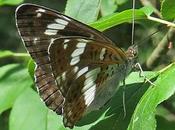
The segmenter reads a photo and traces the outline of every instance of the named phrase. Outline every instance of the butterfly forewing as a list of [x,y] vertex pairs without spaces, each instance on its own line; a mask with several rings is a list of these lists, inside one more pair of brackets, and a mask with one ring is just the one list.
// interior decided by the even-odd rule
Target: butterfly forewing
[[[80,36],[88,38],[95,39],[106,42],[107,43],[112,43],[108,38],[104,37],[104,35],[100,32],[90,27],[71,18],[60,13],[44,7],[31,4],[26,4],[19,6],[16,12],[17,21],[17,25],[21,35],[23,37],[24,41],[31,41],[29,42],[37,41],[37,37],[39,41],[55,37],[57,38],[63,36]],[[40,44],[40,43],[41,42],[37,43]]]
[[62,114],[62,109],[64,98],[61,93],[56,84],[55,79],[52,73],[47,73],[46,71],[42,71],[44,70],[39,66],[37,66],[35,70],[35,80],[39,94],[40,94],[40,96],[45,103],[49,108],[53,110],[58,114]]
[[[96,98],[99,93],[101,93],[102,89],[107,89],[104,82],[108,80],[110,81],[116,72],[118,66],[123,65],[127,62],[126,56],[122,50],[111,45],[107,45],[100,41],[88,39],[80,37],[73,37],[71,38],[58,38],[52,42],[49,48],[49,56],[51,61],[51,65],[57,84],[65,98],[65,101],[63,109],[64,121],[65,125],[71,127],[84,115],[90,105]],[[100,104],[96,109],[100,108],[106,101],[110,99],[104,99],[104,103]],[[109,95],[112,96],[112,94]]]

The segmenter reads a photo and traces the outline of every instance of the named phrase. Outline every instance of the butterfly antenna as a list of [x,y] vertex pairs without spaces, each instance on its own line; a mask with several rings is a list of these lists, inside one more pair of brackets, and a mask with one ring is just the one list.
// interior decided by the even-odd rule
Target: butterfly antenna
[[135,43],[135,44],[139,46],[147,40],[151,38],[149,37],[151,37],[159,32],[161,30],[158,30],[150,34],[147,35],[149,36],[147,36],[143,39]]
[[147,40],[155,34],[159,32],[159,30],[156,31],[148,35],[148,36],[136,43],[134,43],[135,41],[134,37],[135,35],[135,0],[133,0],[132,3],[132,37],[131,44],[134,45],[140,46],[142,43],[145,43],[143,42]]
[[[132,37],[131,44],[134,45],[134,40],[135,26],[135,0],[133,0],[132,3]],[[125,84],[125,79],[123,82],[123,108],[124,114],[123,118],[127,117],[126,116],[126,108],[125,99],[126,101],[125,96],[125,89],[126,85]]]
[[135,27],[135,0],[133,0],[132,3],[133,7],[132,5],[132,40],[131,41],[132,45],[134,45],[134,41]]

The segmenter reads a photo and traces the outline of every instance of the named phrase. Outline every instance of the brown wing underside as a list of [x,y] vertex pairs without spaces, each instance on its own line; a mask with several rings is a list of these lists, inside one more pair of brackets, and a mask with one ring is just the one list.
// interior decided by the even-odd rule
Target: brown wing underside
[[[77,21],[58,12],[51,10],[47,8],[31,4],[24,4],[20,6],[19,6],[16,12],[16,21],[19,32],[24,42],[25,46],[33,59],[36,63],[37,64],[37,68],[35,70],[35,78],[37,87],[39,91],[41,97],[49,108],[56,111],[59,114],[61,114],[62,103],[64,99],[58,88],[58,87],[55,82],[54,83],[55,79],[53,76],[50,64],[50,60],[48,54],[48,48],[51,42],[52,38],[68,37],[79,36],[96,39],[98,39],[102,41],[106,41],[106,43],[111,43],[111,42],[108,38],[104,37],[102,33],[92,28],[91,28],[84,24]],[[62,24],[67,23],[64,29],[54,28],[49,28],[49,24],[54,25],[52,24],[56,24],[59,26],[64,25]],[[56,31],[57,33],[50,35],[52,33],[48,33],[49,30],[49,32]]]
[[99,41],[86,39],[81,37],[77,38],[60,38],[53,41],[49,48],[49,58],[50,56],[52,70],[60,90],[65,98],[63,109],[64,122],[65,126],[72,128],[77,121],[82,117],[87,108],[91,103],[94,99],[94,96],[100,91],[100,87],[107,78],[113,75],[112,70],[110,74],[105,72],[109,70],[108,66],[112,65],[116,65],[125,64],[127,60],[125,53],[120,49],[110,45],[108,45]]

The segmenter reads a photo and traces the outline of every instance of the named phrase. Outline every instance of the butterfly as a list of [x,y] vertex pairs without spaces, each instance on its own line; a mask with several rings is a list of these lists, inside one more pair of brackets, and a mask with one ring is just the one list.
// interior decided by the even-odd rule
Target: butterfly
[[104,106],[104,104],[110,100],[117,90],[119,82],[125,79],[126,76],[131,72],[132,68],[136,61],[137,57],[137,46],[130,46],[127,51],[124,51],[120,48],[115,46],[112,41],[105,36],[100,32],[76,20],[56,11],[40,6],[32,4],[21,4],[16,11],[16,22],[19,33],[29,54],[36,63],[35,74],[35,81],[37,89],[41,98],[50,109],[54,111],[59,115],[63,115],[63,122],[66,127],[73,128],[76,122],[78,122],[83,116],[92,111],[97,110]]

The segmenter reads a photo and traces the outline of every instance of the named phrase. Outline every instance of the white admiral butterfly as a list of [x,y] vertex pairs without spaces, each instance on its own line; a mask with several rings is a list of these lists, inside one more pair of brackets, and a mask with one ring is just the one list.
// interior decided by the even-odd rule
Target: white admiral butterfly
[[62,114],[64,125],[67,127],[73,128],[74,124],[78,121],[87,113],[94,110],[97,110],[103,106],[113,96],[117,89],[117,86],[120,81],[124,80],[131,70],[137,58],[137,46],[132,46],[125,52],[121,49],[113,45],[111,41],[100,32],[86,25],[60,13],[44,7],[31,4],[23,4],[16,9],[16,21],[19,32],[26,48],[35,62],[36,62],[35,76],[35,80],[39,94],[47,106],[58,114]]

